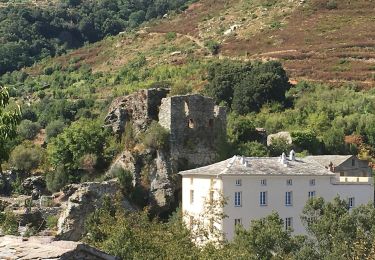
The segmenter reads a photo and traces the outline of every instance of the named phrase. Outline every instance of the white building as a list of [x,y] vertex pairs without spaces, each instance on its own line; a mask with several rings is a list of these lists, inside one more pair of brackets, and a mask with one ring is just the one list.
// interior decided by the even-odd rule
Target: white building
[[247,229],[252,219],[259,219],[277,211],[283,220],[286,228],[290,227],[297,234],[305,234],[305,229],[299,217],[309,197],[319,196],[330,202],[336,195],[343,199],[347,199],[350,207],[366,204],[373,201],[374,193],[371,171],[366,162],[360,160],[353,156],[310,156],[303,158],[295,158],[293,150],[287,159],[284,153],[281,157],[262,158],[244,157],[237,156],[208,166],[181,172],[182,178],[182,207],[187,225],[191,225],[195,219],[199,219],[208,225],[212,225],[208,219],[205,210],[208,201],[223,196],[228,199],[226,204],[223,208],[223,212],[227,217],[214,225],[225,234],[226,238],[230,240],[234,237],[235,225],[240,223]]

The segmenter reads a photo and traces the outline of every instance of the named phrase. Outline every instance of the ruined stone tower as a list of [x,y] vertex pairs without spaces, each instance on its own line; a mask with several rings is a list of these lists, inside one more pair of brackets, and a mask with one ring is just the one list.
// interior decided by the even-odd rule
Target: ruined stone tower
[[224,108],[215,105],[213,99],[198,94],[167,97],[168,89],[148,89],[139,91],[127,96],[117,98],[112,103],[108,114],[105,120],[105,125],[112,128],[113,132],[120,135],[126,131],[125,125],[130,124],[136,136],[146,131],[153,120],[170,131],[168,149],[156,150],[151,148],[143,149],[125,149],[113,164],[133,172],[136,183],[147,190],[149,204],[160,211],[167,210],[176,203],[176,194],[180,187],[180,183],[177,173],[178,171],[211,164],[219,160],[218,155],[218,147],[226,135],[226,112]]

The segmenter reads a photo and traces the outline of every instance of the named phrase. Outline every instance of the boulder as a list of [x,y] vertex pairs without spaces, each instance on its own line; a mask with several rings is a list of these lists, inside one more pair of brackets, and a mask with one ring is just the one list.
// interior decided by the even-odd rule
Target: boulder
[[21,183],[22,187],[27,195],[31,195],[33,200],[39,199],[39,198],[46,190],[46,183],[44,177],[45,176],[33,176],[28,178],[27,178]]
[[[57,235],[60,239],[65,240],[78,241],[84,233],[84,223],[87,217],[94,211],[102,206],[103,200],[106,196],[114,198],[117,193],[121,191],[120,187],[116,179],[111,181],[99,182],[90,182],[79,184],[75,184],[74,192],[65,203],[62,204],[62,212],[60,215],[58,222],[58,230]],[[135,210],[125,198],[123,201],[123,207],[129,210]]]

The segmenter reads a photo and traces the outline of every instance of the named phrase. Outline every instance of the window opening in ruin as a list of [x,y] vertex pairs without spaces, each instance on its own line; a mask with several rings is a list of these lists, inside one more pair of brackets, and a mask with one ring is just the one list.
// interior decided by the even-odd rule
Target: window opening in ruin
[[188,127],[192,129],[193,127],[194,129],[195,125],[193,119],[190,118],[188,121]]

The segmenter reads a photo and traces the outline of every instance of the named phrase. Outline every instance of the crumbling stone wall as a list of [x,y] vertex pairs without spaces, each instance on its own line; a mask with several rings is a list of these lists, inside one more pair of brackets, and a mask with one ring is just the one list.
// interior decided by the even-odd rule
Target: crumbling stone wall
[[159,123],[164,127],[170,130],[170,152],[172,160],[177,163],[177,169],[181,170],[194,167],[207,165],[213,163],[217,160],[217,145],[221,138],[225,137],[226,133],[226,110],[222,107],[216,106],[213,99],[196,94],[194,95],[176,96],[164,98],[160,107],[159,116]]
[[215,106],[213,99],[196,94],[190,95],[167,97],[168,89],[157,88],[139,91],[133,94],[115,99],[112,104],[105,120],[106,126],[111,127],[116,134],[121,134],[125,131],[125,124],[130,123],[135,136],[145,131],[153,120],[158,121],[160,125],[169,130],[170,134],[168,149],[158,150],[152,148],[140,149],[141,145],[125,149],[111,167],[119,166],[132,172],[136,184],[148,189],[148,201],[153,208],[160,212],[167,210],[176,203],[176,195],[181,186],[177,175],[177,171],[215,163],[218,159],[218,144],[226,135],[226,112],[223,107]]

